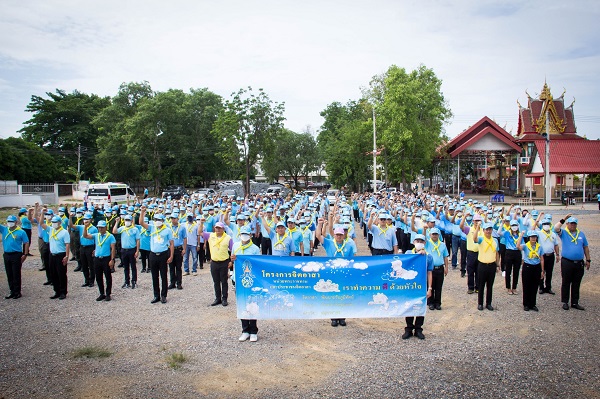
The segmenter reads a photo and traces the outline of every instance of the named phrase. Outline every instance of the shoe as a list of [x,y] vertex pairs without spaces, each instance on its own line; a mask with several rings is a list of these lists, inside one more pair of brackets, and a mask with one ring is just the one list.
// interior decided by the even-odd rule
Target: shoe
[[156,297],[155,296],[151,302],[151,304],[157,303],[160,302],[160,298]]
[[170,289],[174,289],[175,287],[175,285],[173,284],[170,285],[166,288]]
[[27,255],[28,257],[35,256],[33,254],[29,253]]
[[105,301],[111,301],[111,296],[110,295],[106,295]]
[[435,304],[435,309],[438,310],[442,310],[441,306],[442,305],[438,304],[436,306]]
[[452,270],[456,270],[457,268],[457,266],[452,266]]
[[66,299],[66,295],[65,294],[61,294],[58,298],[59,300],[63,300]]
[[216,300],[209,306],[216,306],[222,303],[220,300]]
[[524,306],[524,311],[528,311],[531,309],[527,306]]
[[192,274],[193,276],[197,276],[198,275],[197,272],[193,272]]
[[562,308],[565,310],[569,310],[569,305],[567,303],[563,303]]
[[149,267],[146,271],[146,273],[151,273],[151,269]]
[[88,286],[90,287],[94,287],[94,283],[92,282],[90,282]]
[[202,266],[200,266],[200,269],[204,269],[204,267]]
[[[82,270],[82,268],[78,266],[79,267],[77,267],[72,271],[77,272],[78,272]],[[71,259],[72,262],[74,259]]]
[[144,269],[141,270],[141,273],[145,273],[146,271],[145,267]]
[[11,295],[5,296],[5,299],[11,299],[15,296],[14,295],[13,293],[9,294]]
[[331,322],[331,326],[333,327],[337,327],[339,323],[337,319],[332,319]]
[[12,299],[18,299],[22,297],[22,294],[21,293],[17,293],[13,295]]
[[466,274],[465,272],[461,271],[461,278],[464,278]]
[[250,335],[249,333],[244,332],[244,334],[243,332],[239,338],[239,341],[242,342],[243,342],[249,339]]
[[179,290],[182,290],[183,289],[182,285],[177,285],[177,287],[175,287]]
[[130,286],[130,284],[128,283],[124,283],[121,288],[129,288]]
[[184,272],[183,274],[184,276],[188,276],[191,274],[188,272]]
[[475,293],[475,291],[470,289],[467,291],[467,294],[471,294]]
[[41,271],[45,271],[46,269],[47,268],[43,267],[37,270]]
[[122,264],[122,263],[117,266],[119,268],[123,268],[124,266]]
[[540,288],[538,292],[540,295],[544,294],[545,293],[544,289],[542,289]]
[[490,311],[493,311],[494,309],[495,308],[491,305],[486,305],[486,309]]
[[337,322],[339,322],[339,325],[345,327],[347,325],[345,319],[341,319]]
[[476,289],[475,287],[474,292],[477,293],[479,292],[477,287]]
[[250,342],[257,342],[258,338],[257,339],[257,334],[250,334]]
[[507,291],[508,295],[512,295],[512,290],[511,289],[507,289]]
[[42,284],[46,286],[48,285],[52,285],[52,282],[48,281]]
[[69,261],[73,261],[77,259],[74,257],[71,257],[69,260]]
[[88,281],[87,283],[86,281],[85,283],[80,286],[83,287],[88,287],[89,285]]
[[228,304],[227,300],[223,300],[222,302],[222,306],[228,306]]
[[107,297],[103,294],[102,294],[96,298],[96,301],[102,301]]
[[550,289],[545,292],[551,295],[555,295],[555,292]]
[[586,309],[582,306],[578,304],[572,304],[571,307],[572,308],[580,310],[584,310]]
[[512,295],[517,295],[517,290],[516,289],[512,289]]
[[429,310],[435,310],[435,305],[431,304],[430,306],[429,304]]
[[483,305],[478,305],[477,309],[480,311],[484,310],[483,309]]
[[134,281],[132,281],[131,285],[131,289],[135,289],[136,287],[136,282]]
[[162,304],[166,304],[167,302],[167,298],[165,296],[161,296],[161,299],[160,300]]
[[53,296],[49,298],[51,299],[56,299],[60,297],[60,294],[56,294]]
[[538,307],[534,305],[535,306],[531,307],[531,310],[538,312],[539,312],[539,311]]
[[405,332],[402,336],[402,339],[408,339],[413,336],[412,330],[405,330]]
[[425,337],[421,330],[416,330],[414,334],[416,337],[422,340],[426,339],[425,338]]

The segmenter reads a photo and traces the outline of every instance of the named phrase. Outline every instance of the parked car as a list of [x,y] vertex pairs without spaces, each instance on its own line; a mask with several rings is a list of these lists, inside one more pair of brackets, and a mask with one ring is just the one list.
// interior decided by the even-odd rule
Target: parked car
[[127,184],[119,183],[114,183],[91,184],[89,185],[87,193],[87,200],[94,203],[123,203],[135,198],[135,194]]
[[338,196],[339,190],[335,189],[331,189],[327,191],[326,196],[330,203],[335,203],[336,199],[337,194]]
[[310,197],[312,197],[316,195],[317,195],[318,192],[314,190],[306,190],[302,193]]
[[194,191],[194,193],[197,198],[206,198],[210,196],[214,196],[216,195],[216,191],[214,189],[210,188],[201,188]]
[[170,185],[165,188],[162,192],[162,197],[165,198],[170,196],[173,199],[179,199],[186,195],[188,195],[188,191],[186,190],[184,186],[178,185]]
[[237,193],[236,190],[231,189],[221,190],[221,196],[226,196],[232,198],[233,198],[237,197]]

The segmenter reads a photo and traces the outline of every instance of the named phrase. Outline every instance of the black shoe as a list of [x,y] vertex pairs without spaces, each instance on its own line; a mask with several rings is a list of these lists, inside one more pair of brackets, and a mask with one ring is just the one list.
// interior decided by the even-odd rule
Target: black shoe
[[76,259],[76,257],[72,257],[68,260],[71,261],[75,261]]
[[555,292],[550,289],[545,292],[551,295],[555,295]]
[[483,309],[483,305],[478,305],[477,309],[480,311],[484,310]]
[[42,284],[46,286],[48,285],[52,285],[52,282],[48,281]]
[[586,309],[582,306],[578,304],[572,304],[571,307],[572,308],[580,310],[584,310]]
[[146,271],[145,267],[144,269],[141,270],[141,273],[145,273]]
[[493,311],[494,309],[492,305],[486,305],[486,309],[490,311]]
[[331,326],[333,327],[337,327],[339,323],[337,319],[332,319],[331,322]]
[[29,253],[27,255],[28,257],[35,256],[33,254]]
[[56,299],[60,297],[60,294],[56,294],[53,296],[49,298],[51,299]]
[[58,298],[59,300],[63,300],[66,299],[66,295],[65,294],[61,294]]
[[37,270],[41,271],[45,271],[46,269],[47,268],[43,267]]
[[146,271],[146,273],[151,273],[151,269],[149,267]]
[[222,302],[222,306],[228,306],[228,304],[227,300],[223,300]]
[[130,284],[128,283],[124,283],[122,286],[122,288],[129,288],[130,286]]
[[10,295],[6,296],[5,295],[5,299],[11,299],[13,298],[15,294],[11,293]]
[[85,283],[80,286],[83,287],[88,287],[89,285],[88,281],[87,283],[86,281]]
[[339,319],[338,321],[340,326],[346,327],[344,326],[346,326],[346,322],[345,319]]
[[103,294],[102,294],[96,298],[96,301],[102,301],[107,297]]
[[416,330],[414,334],[416,337],[422,340],[426,339],[425,338],[425,337],[422,332],[421,330]]
[[183,289],[182,285],[178,285],[176,288],[179,290],[182,290]]
[[173,289],[176,287],[174,286],[176,285],[172,284],[168,286],[168,289]]
[[106,295],[105,301],[111,301],[111,296],[110,295]]
[[22,297],[22,294],[21,293],[17,293],[15,294],[14,294],[12,299],[17,299]]
[[200,269],[204,269],[204,267],[202,266],[200,266]]
[[531,309],[527,306],[524,306],[524,311],[528,311]]
[[438,310],[442,310],[441,306],[442,305],[438,304],[436,306],[435,304],[435,309]]
[[569,305],[567,303],[563,303],[562,308],[565,310],[569,310]]
[[429,304],[429,310],[435,310],[435,305],[431,304],[430,306]]
[[165,304],[167,303],[167,299],[166,296],[161,296],[161,300],[160,298],[161,303]]
[[540,288],[538,293],[541,295],[545,293],[545,291],[544,290]]
[[156,297],[154,297],[154,299],[150,302],[153,304],[159,302],[160,302],[160,298]]
[[[78,266],[79,267],[77,267],[73,270],[74,272],[78,272],[82,270],[82,268]],[[71,259],[71,261],[73,260],[75,259]]]
[[124,266],[122,264],[122,263],[117,266],[119,268],[123,268]]
[[135,289],[136,287],[136,282],[134,281],[132,281],[131,285],[131,289]]
[[402,336],[402,339],[408,339],[413,336],[412,330],[405,330],[405,332]]
[[94,283],[92,282],[90,282],[88,286],[90,287],[94,287]]
[[216,306],[222,303],[220,300],[216,300],[209,306]]
[[539,311],[538,307],[534,305],[535,306],[531,307],[531,310],[538,312]]
[[464,271],[461,271],[461,278],[464,278],[466,274]]

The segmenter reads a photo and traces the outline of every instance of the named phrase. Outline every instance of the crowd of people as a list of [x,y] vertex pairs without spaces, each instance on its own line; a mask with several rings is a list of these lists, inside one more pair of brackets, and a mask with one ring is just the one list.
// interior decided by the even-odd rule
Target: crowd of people
[[[245,198],[220,196],[201,198],[186,196],[180,199],[146,197],[128,204],[101,204],[85,203],[70,207],[63,206],[53,209],[38,205],[7,217],[5,225],[0,225],[4,251],[4,262],[10,292],[6,299],[21,299],[21,267],[29,255],[33,228],[37,228],[39,251],[48,286],[52,286],[55,294],[49,298],[63,300],[68,296],[68,261],[76,261],[75,272],[81,272],[83,287],[98,287],[97,301],[110,301],[112,297],[113,275],[118,267],[123,269],[123,289],[135,289],[140,273],[151,273],[153,288],[151,303],[166,303],[169,290],[183,290],[183,275],[194,275],[208,263],[213,281],[215,298],[210,306],[228,306],[229,284],[237,255],[294,256],[312,256],[321,244],[327,257],[351,257],[357,254],[357,240],[365,239],[372,256],[407,253],[421,254],[427,257],[427,304],[430,311],[442,310],[442,288],[450,268],[458,270],[465,281],[467,295],[477,294],[477,309],[493,311],[493,286],[497,273],[501,272],[509,295],[516,295],[521,271],[523,311],[539,311],[536,300],[538,294],[555,295],[552,284],[554,264],[560,262],[562,281],[560,295],[563,309],[585,309],[579,302],[579,291],[585,269],[589,269],[591,261],[586,235],[578,227],[578,219],[569,214],[554,223],[552,215],[516,206],[505,207],[470,199],[421,193],[398,192],[382,194],[363,193],[339,194],[333,201],[321,194],[310,196],[300,193],[284,197],[279,195],[251,195]],[[424,316],[406,318],[404,340],[414,336],[423,339]],[[242,334],[238,340],[257,342],[257,320],[242,320]],[[331,319],[332,327],[346,326],[346,319]]]

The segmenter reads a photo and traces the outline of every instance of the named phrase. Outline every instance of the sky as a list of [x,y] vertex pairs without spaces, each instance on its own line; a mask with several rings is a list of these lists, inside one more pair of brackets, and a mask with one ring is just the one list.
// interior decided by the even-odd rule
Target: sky
[[299,133],[310,127],[316,133],[323,122],[320,112],[330,103],[357,100],[373,76],[383,73],[393,64],[411,71],[422,64],[432,69],[442,81],[442,92],[454,116],[444,128],[451,139],[486,115],[513,134],[517,133],[518,102],[527,105],[527,92],[535,97],[547,81],[555,98],[564,93],[566,106],[575,99],[574,112],[578,134],[600,140],[600,2],[596,0],[555,1],[433,0],[418,1],[390,0],[229,0],[117,1],[3,0],[0,6],[0,138],[19,135],[18,131],[32,115],[24,111],[32,95],[43,96],[58,89],[113,97],[122,83],[148,81],[154,90],[206,88],[226,98],[243,87],[263,88],[272,100],[285,103],[285,126]]

